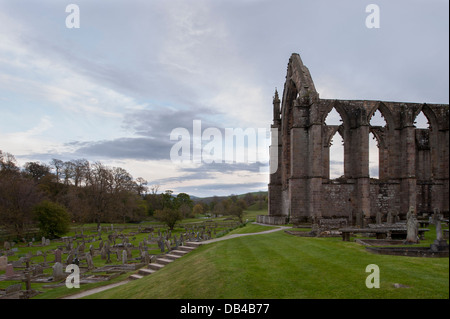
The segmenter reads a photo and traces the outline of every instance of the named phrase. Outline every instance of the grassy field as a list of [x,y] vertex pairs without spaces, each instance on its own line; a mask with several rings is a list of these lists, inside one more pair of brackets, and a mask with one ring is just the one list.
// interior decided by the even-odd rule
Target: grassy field
[[[362,245],[352,242],[344,242],[339,238],[315,238],[295,237],[282,232],[231,239],[203,246],[151,275],[126,285],[86,297],[94,299],[231,299],[284,299],[433,299],[449,299],[449,258],[422,258],[376,255],[367,252]],[[365,270],[368,264],[379,265],[381,288],[368,289],[365,284],[368,274]],[[394,288],[395,283],[401,284],[409,288]]]

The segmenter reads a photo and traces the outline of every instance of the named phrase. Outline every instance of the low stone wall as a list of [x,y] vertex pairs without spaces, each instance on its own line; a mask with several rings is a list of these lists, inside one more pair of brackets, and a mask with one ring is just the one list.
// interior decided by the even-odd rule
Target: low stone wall
[[261,215],[257,215],[257,222],[259,223],[273,225],[282,225],[287,224],[288,220],[288,218],[284,216],[277,216]]

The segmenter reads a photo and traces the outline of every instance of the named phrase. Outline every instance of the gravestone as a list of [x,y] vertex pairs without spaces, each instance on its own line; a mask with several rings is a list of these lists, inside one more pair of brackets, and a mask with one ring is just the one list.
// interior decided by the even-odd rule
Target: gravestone
[[101,259],[104,260],[107,258],[107,255],[105,246],[103,246],[100,252],[101,256]]
[[86,254],[86,259],[88,267],[88,271],[89,270],[95,269],[95,268],[91,254],[89,252],[87,253]]
[[43,267],[40,265],[38,264],[34,266],[32,270],[32,275],[35,276],[42,275],[43,273]]
[[127,264],[127,252],[128,251],[124,250],[122,252],[122,262],[124,265]]
[[81,244],[80,244],[78,248],[78,252],[81,254],[84,253],[85,248],[85,244],[83,243]]
[[443,236],[443,234],[441,222],[441,217],[438,210],[437,212],[436,208],[432,217],[432,222],[435,224],[436,228],[436,239],[430,247],[432,251],[436,252],[440,251],[444,251],[449,249],[449,246]]
[[22,284],[20,283],[12,285],[11,285],[5,288],[7,289],[5,289],[6,295],[7,295],[19,292],[22,290]]
[[10,250],[11,249],[11,245],[10,242],[6,241],[4,243],[4,250]]
[[171,248],[171,244],[170,240],[165,240],[165,244],[167,248],[167,249],[170,253]]
[[411,207],[407,214],[407,220],[406,224],[407,230],[407,237],[405,241],[405,243],[407,243],[414,244],[419,242],[418,235],[418,224],[417,220],[415,216],[414,209],[415,208]]
[[61,262],[62,258],[62,251],[60,249],[56,249],[55,252],[55,262],[57,262],[61,263],[62,261]]
[[0,271],[5,270],[6,270],[6,267],[8,263],[8,259],[7,256],[1,256],[0,259]]
[[56,281],[58,281],[64,278],[65,278],[65,276],[63,270],[63,266],[61,263],[57,262],[53,265],[52,270],[53,268],[53,279]]
[[14,276],[14,269],[12,264],[8,264],[6,267],[6,271],[5,273],[6,277],[10,277]]
[[72,264],[74,257],[74,250],[71,250],[68,255],[68,256],[66,260],[66,264]]

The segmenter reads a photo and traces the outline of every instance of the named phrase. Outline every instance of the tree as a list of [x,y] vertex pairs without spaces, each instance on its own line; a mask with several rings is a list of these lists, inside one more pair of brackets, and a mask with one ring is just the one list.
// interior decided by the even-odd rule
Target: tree
[[253,205],[255,201],[255,197],[251,193],[247,193],[246,195],[245,193],[244,199],[246,203],[247,207]]
[[56,238],[60,237],[68,232],[70,223],[70,217],[65,207],[56,203],[51,202],[47,200],[44,200],[33,208],[34,217],[37,221],[41,234],[47,238]]
[[61,174],[62,174],[62,170],[64,166],[64,162],[62,160],[56,159],[52,159],[51,163],[49,164],[55,168],[55,172],[56,182],[59,183]]
[[229,214],[235,216],[239,218],[240,223],[243,223],[244,210],[246,207],[245,201],[242,199],[240,199],[235,202],[231,203],[229,208],[228,211]]
[[167,190],[161,195],[162,197],[162,207],[165,208],[176,208],[175,205],[173,194],[173,191],[171,190]]
[[3,174],[18,173],[19,171],[19,167],[17,166],[17,162],[15,158],[12,154],[8,153],[3,153],[0,149],[0,174],[5,175]]
[[204,209],[202,204],[198,203],[193,207],[193,213],[195,216],[200,215],[204,213]]
[[139,176],[136,180],[137,188],[138,195],[141,196],[145,194],[148,190],[148,187],[146,185],[149,183],[144,178],[140,177]]
[[157,210],[154,215],[155,217],[156,218],[162,222],[163,222],[168,226],[170,230],[174,230],[173,229],[177,221],[182,220],[182,215],[178,209],[177,209],[166,207],[161,210]]
[[27,174],[36,181],[40,180],[44,177],[50,174],[50,168],[49,166],[45,164],[41,164],[38,162],[27,162],[24,166],[24,173]]
[[191,215],[193,207],[193,201],[191,200],[189,195],[185,193],[179,193],[175,199],[174,198],[174,202],[175,208],[178,208],[184,218],[188,217]]
[[29,178],[24,178],[21,173],[11,171],[7,172],[0,170],[0,224],[9,232],[21,239],[33,225],[32,213],[32,209],[34,205],[41,201],[43,195],[37,187],[35,182]]

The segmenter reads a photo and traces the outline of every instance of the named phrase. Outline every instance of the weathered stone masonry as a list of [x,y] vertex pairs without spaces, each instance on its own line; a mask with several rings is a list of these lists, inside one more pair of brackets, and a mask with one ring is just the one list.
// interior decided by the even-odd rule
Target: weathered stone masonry
[[[375,101],[363,100],[342,100],[320,99],[308,69],[303,64],[299,54],[293,54],[289,61],[281,104],[277,91],[273,101],[273,122],[272,129],[278,130],[278,145],[271,145],[277,149],[278,165],[276,172],[270,175],[269,192],[269,215],[270,223],[283,223],[288,218],[292,222],[311,222],[318,218],[345,217],[354,222],[357,212],[363,212],[367,222],[374,219],[379,210],[385,215],[388,211],[397,211],[403,219],[410,206],[415,207],[418,213],[430,213],[436,208],[446,215],[449,209],[449,105]],[[329,173],[330,141],[335,134],[340,134],[344,142],[344,177],[330,181]],[[376,138],[379,149],[379,179],[372,179],[369,175],[369,135],[371,131]],[[343,120],[340,126],[324,124],[326,117],[334,107]],[[416,129],[414,122],[419,112],[423,112],[429,121],[430,129]],[[383,127],[370,126],[370,120],[376,109],[380,111],[387,124]],[[261,216],[260,221],[266,221]]]

